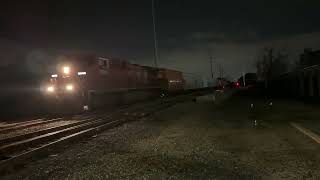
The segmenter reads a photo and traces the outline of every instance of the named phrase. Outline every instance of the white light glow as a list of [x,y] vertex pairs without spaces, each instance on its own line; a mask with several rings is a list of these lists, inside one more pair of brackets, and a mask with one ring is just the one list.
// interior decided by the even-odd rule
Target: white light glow
[[182,81],[179,80],[169,80],[170,83],[178,83]]
[[53,86],[49,86],[48,88],[47,86],[47,91],[49,92],[53,92],[54,91],[54,87]]
[[79,77],[81,75],[86,75],[86,72],[78,72]]
[[73,89],[73,85],[69,84],[67,85],[66,86],[66,90],[68,91],[72,91]]
[[64,68],[63,66],[63,71],[65,74],[69,74],[70,72],[70,67],[66,66]]
[[54,78],[58,77],[58,75],[57,74],[53,74],[53,75],[50,76]]

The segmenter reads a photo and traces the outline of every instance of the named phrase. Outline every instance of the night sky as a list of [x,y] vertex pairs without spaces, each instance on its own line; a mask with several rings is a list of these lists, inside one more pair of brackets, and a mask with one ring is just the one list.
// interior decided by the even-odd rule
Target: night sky
[[[306,48],[320,49],[320,4],[318,0],[268,0],[264,1],[254,0],[217,1],[185,0],[156,0],[156,25],[158,34],[159,56],[159,65],[205,76],[209,76],[209,51],[213,56],[216,64],[222,64],[226,76],[233,78],[240,76],[241,71],[254,71],[253,59],[262,47],[269,46],[288,51],[290,55],[290,64],[297,60],[299,54]],[[153,34],[151,0],[141,0],[135,1],[129,0],[81,1],[47,1],[43,1],[13,2],[15,1],[2,2],[0,9],[0,65],[4,66],[19,61],[19,54],[24,54],[29,61],[49,61],[55,55],[67,52],[92,52],[102,56],[111,56],[124,58],[136,63],[153,65]]]

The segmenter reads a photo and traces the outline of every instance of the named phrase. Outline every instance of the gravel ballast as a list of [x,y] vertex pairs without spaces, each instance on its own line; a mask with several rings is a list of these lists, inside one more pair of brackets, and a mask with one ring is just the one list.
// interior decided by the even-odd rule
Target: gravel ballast
[[[64,150],[50,155],[46,158],[29,163],[15,172],[2,177],[2,179],[320,179],[320,164],[319,145],[303,135],[284,122],[279,123],[269,122],[267,116],[257,128],[251,119],[247,107],[250,103],[248,99],[235,97],[231,100],[217,106],[210,103],[198,103],[190,102],[182,103],[135,122],[131,122],[110,130],[86,140],[67,146]],[[269,118],[285,116],[285,112]]]

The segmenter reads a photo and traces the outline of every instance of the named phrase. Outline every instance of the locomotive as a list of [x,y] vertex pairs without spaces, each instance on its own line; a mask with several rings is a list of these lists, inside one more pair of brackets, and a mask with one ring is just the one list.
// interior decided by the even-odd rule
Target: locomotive
[[63,103],[74,101],[74,103],[80,104],[86,111],[90,107],[94,107],[95,101],[110,101],[107,97],[115,96],[117,94],[118,100],[111,100],[119,103],[119,98],[126,100],[125,93],[136,92],[140,92],[139,96],[140,100],[144,98],[141,92],[150,93],[151,91],[160,94],[174,92],[183,90],[185,83],[182,72],[164,68],[158,68],[129,63],[128,61],[116,58],[99,57],[94,55],[65,55],[57,64],[56,72],[49,77],[48,81],[42,89],[47,99],[50,99],[50,102],[59,101]]

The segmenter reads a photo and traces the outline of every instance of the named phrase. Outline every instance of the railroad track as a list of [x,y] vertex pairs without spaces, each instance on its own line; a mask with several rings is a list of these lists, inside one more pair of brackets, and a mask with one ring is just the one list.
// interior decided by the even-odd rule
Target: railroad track
[[[93,126],[97,124],[105,122],[106,120],[111,118],[111,116],[106,113],[98,113],[94,116],[92,115],[82,119],[77,119],[77,121],[70,123],[58,126],[55,126],[46,128],[42,128],[39,130],[22,134],[17,135],[6,138],[0,139],[0,154],[5,154],[8,152],[12,153],[12,152],[17,150],[17,147],[21,144],[25,145],[26,147],[26,142],[32,141],[33,145],[37,142],[42,142],[45,137],[54,137],[52,136],[60,137],[56,135],[59,134],[63,134],[66,132],[71,133],[69,132],[75,131],[88,126]],[[40,124],[49,123],[56,121],[62,120],[64,118],[58,118],[38,123],[40,122],[25,125],[25,124],[22,125],[15,128],[5,129],[6,131],[9,130],[17,130],[22,128],[23,127],[35,126]],[[121,110],[118,111],[121,112]]]
[[61,118],[45,119],[35,120],[24,122],[19,123],[15,125],[10,126],[1,128],[0,130],[0,134],[2,134],[7,133],[11,131],[15,131],[17,130],[29,128],[34,126],[38,126],[41,125],[55,122],[63,120],[62,116]]
[[0,130],[3,129],[9,128],[12,127],[19,125],[31,123],[44,120],[47,118],[37,118],[39,119],[34,119],[20,122],[16,122],[2,125],[0,126]]
[[[77,119],[78,121],[73,123],[44,129],[37,131],[11,137],[0,140],[0,175],[14,170],[19,165],[25,164],[31,160],[42,157],[57,151],[66,145],[71,144],[85,138],[89,138],[107,129],[113,128],[127,122],[140,119],[153,113],[166,108],[182,101],[191,100],[195,93],[191,93],[187,95],[180,95],[176,97],[171,97],[167,99],[159,99],[152,102],[146,102],[130,106],[126,106],[114,112],[110,113],[111,112],[104,113],[100,111],[88,114],[71,116],[71,119]],[[27,123],[18,124],[19,128],[23,128],[35,123],[41,123],[36,121],[30,121]],[[10,128],[8,127],[1,130],[7,130]]]
[[[91,112],[89,113],[81,114],[63,117],[59,117],[51,118],[46,117],[37,119],[20,122],[3,125],[0,126],[0,135],[1,137],[1,134],[7,134],[11,132],[17,131],[23,129],[25,130],[30,128],[33,127],[44,125],[61,121],[62,122],[67,120],[72,121],[80,121],[78,120],[88,119],[96,117],[100,114],[104,114],[106,113],[96,112]],[[1,138],[0,138],[0,142],[1,142]]]
[[[16,165],[24,164],[30,160],[38,158],[47,154],[65,145],[86,137],[91,137],[104,130],[115,127],[129,121],[139,119],[171,105],[178,101],[178,99],[164,102],[159,100],[157,103],[142,104],[131,107],[124,108],[112,113],[101,114],[97,113],[96,115],[92,114],[86,118],[73,123],[60,126],[43,129],[37,131],[0,140],[0,174],[8,172],[14,169]],[[21,126],[25,126],[28,124],[20,125]]]
[[45,134],[57,131],[64,129],[65,129],[79,125],[83,124],[87,122],[94,121],[94,118],[87,118],[89,119],[85,119],[77,121],[73,123],[70,123],[65,125],[49,127],[50,128],[41,129],[37,131],[31,132],[24,134],[14,136],[2,139],[0,139],[0,147],[4,146],[5,145],[13,142],[20,141],[24,139],[31,138]]

